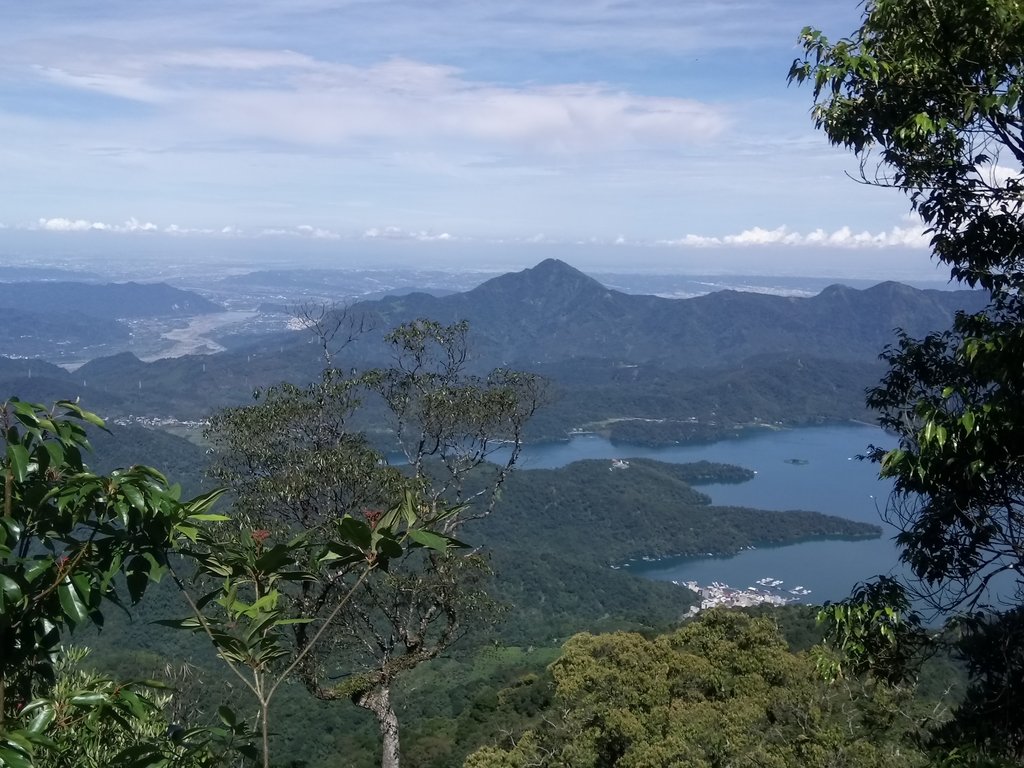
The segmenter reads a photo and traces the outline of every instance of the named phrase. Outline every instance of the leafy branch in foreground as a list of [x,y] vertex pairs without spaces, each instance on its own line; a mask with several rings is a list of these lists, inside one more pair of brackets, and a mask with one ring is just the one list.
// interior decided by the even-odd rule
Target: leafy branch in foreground
[[[4,448],[0,463],[4,483],[2,516],[0,520],[0,765],[21,768],[44,762],[59,746],[48,733],[65,722],[52,695],[63,655],[62,639],[77,627],[87,624],[102,627],[106,602],[124,609],[140,600],[151,582],[158,581],[168,569],[168,553],[179,539],[195,536],[197,528],[220,493],[213,492],[182,503],[178,491],[155,469],[138,465],[101,476],[88,470],[81,453],[89,448],[85,425],[103,428],[103,420],[75,403],[62,401],[50,408],[12,398],[0,406]],[[129,732],[150,707],[138,687],[95,678],[92,685],[75,692],[63,705],[79,714],[79,725],[92,732],[103,723],[116,723]],[[130,766],[159,765],[138,752]],[[125,597],[117,588],[122,579],[128,593]]]

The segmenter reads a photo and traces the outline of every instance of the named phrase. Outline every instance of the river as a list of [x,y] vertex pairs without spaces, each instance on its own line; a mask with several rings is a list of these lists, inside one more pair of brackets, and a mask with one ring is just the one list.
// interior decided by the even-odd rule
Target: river
[[[566,443],[529,446],[522,455],[521,468],[556,468],[580,459],[645,457],[679,463],[707,460],[744,466],[757,472],[756,478],[743,484],[701,486],[716,504],[783,510],[804,509],[839,515],[850,519],[882,524],[881,514],[891,486],[877,478],[877,468],[869,462],[855,459],[871,444],[892,447],[894,440],[876,427],[853,424],[766,431],[747,437],[703,445],[672,446],[660,448],[611,444],[607,439],[592,435],[576,436]],[[790,598],[789,589],[801,586],[812,591],[802,599],[816,603],[844,598],[854,584],[879,574],[892,572],[897,562],[893,528],[885,525],[882,539],[853,541],[813,541],[781,547],[757,549],[726,558],[691,558],[631,564],[632,569],[651,579],[682,581],[694,580],[703,585],[717,580],[742,589],[767,576],[781,581],[780,592]]]

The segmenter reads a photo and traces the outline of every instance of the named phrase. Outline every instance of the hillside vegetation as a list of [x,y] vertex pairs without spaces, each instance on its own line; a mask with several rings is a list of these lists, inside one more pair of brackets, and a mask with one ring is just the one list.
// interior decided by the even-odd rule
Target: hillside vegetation
[[[538,412],[529,429],[532,440],[563,439],[572,428],[597,430],[617,441],[660,444],[717,439],[761,423],[811,424],[834,420],[871,418],[864,405],[863,390],[877,380],[883,368],[877,358],[880,349],[895,340],[895,327],[917,334],[948,325],[957,309],[974,310],[984,302],[980,293],[971,291],[924,291],[889,282],[862,291],[835,285],[808,299],[723,291],[687,300],[625,294],[608,288],[561,261],[547,260],[532,268],[494,278],[469,291],[442,297],[415,293],[362,302],[347,309],[344,321],[364,329],[342,353],[346,367],[364,368],[391,364],[383,333],[402,322],[422,317],[471,323],[472,365],[482,371],[501,365],[541,373],[552,381],[552,401]],[[72,374],[41,366],[30,380],[9,365],[0,365],[0,383],[31,398],[80,397],[111,416],[128,413],[184,419],[203,418],[218,408],[245,402],[254,388],[283,381],[306,382],[318,377],[322,359],[308,332],[278,333],[217,354],[142,362],[129,353],[93,360]],[[361,427],[372,431],[381,417],[368,402]]]

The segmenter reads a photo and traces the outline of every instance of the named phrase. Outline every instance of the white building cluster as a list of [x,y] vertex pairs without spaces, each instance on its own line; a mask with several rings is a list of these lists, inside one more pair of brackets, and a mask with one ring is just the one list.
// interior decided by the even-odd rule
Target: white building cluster
[[700,606],[692,606],[689,612],[692,615],[704,610],[720,606],[729,607],[750,607],[762,604],[781,606],[787,604],[791,599],[754,587],[749,587],[744,590],[736,589],[724,583],[714,582],[709,586],[701,586],[694,581],[682,582],[672,582],[688,588],[702,597]]

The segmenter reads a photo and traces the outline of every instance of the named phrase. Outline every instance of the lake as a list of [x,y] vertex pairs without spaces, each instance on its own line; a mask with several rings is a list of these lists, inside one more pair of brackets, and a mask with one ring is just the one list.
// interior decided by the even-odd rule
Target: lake
[[846,597],[855,583],[895,569],[898,555],[892,538],[896,530],[882,523],[881,514],[891,486],[877,478],[877,468],[869,462],[855,459],[872,444],[891,448],[896,441],[876,427],[852,424],[765,431],[746,437],[709,444],[655,448],[614,444],[593,434],[576,436],[566,443],[528,446],[522,456],[520,468],[555,468],[578,460],[641,457],[677,463],[705,460],[744,466],[757,472],[755,479],[743,484],[701,486],[716,504],[779,510],[811,510],[884,525],[883,538],[850,542],[821,540],[773,548],[756,549],[725,558],[690,558],[631,564],[632,570],[652,579],[710,583],[715,580],[743,589],[766,577],[782,580],[781,590],[802,586],[812,591],[803,600],[815,603]]

